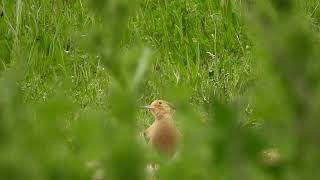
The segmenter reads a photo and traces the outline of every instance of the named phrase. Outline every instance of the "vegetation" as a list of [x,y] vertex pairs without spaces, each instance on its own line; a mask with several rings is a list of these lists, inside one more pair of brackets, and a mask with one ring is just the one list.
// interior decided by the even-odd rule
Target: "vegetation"
[[[254,1],[208,0],[199,1],[193,0],[176,1],[158,0],[62,0],[0,0],[0,7],[0,175],[1,179],[99,179],[103,176],[107,179],[146,179],[145,166],[153,161],[160,165],[155,175],[161,179],[316,179],[320,176],[317,170],[320,159],[319,127],[320,107],[320,50],[320,2],[316,0],[301,1],[297,0],[258,0]],[[153,120],[151,115],[138,107],[151,103],[154,99],[165,99],[176,106],[175,120],[183,135],[183,144],[177,158],[173,160],[163,159],[148,148],[140,134]],[[272,153],[277,155],[265,159],[265,150],[272,148]]]

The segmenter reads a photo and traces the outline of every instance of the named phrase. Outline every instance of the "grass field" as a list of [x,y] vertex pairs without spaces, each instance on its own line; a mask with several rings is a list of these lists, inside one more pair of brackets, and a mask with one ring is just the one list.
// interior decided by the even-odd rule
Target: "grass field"
[[[320,176],[317,170],[320,159],[319,129],[320,105],[320,49],[320,1],[278,0],[240,1],[224,0],[181,0],[177,1],[159,0],[105,0],[0,0],[0,58],[1,64],[0,103],[0,177],[7,179],[85,179],[90,179],[95,172],[84,165],[93,158],[101,161],[107,179],[143,179],[145,163],[157,160],[161,167],[157,175],[162,179],[313,179]],[[176,106],[176,121],[184,136],[184,144],[181,153],[181,158],[171,163],[164,162],[147,149],[135,136],[153,121],[150,114],[138,108],[156,99],[166,99]],[[260,152],[266,148],[277,148],[280,152],[282,161],[269,165],[261,163]]]

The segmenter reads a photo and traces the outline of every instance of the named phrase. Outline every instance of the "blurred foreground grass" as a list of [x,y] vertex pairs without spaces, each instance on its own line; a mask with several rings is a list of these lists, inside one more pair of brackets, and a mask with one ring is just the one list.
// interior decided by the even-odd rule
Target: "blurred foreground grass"
[[[94,160],[98,161],[106,179],[145,179],[145,164],[155,161],[161,164],[157,175],[162,179],[317,179],[320,175],[317,170],[320,159],[319,129],[320,105],[320,76],[319,25],[320,19],[319,0],[301,1],[280,0],[238,1],[223,0],[211,1],[173,1],[79,0],[52,1],[38,0],[0,0],[0,58],[1,62],[0,99],[0,179],[100,179],[99,175],[87,165]],[[137,136],[153,119],[139,108],[155,99],[165,99],[175,104],[177,110],[175,119],[184,136],[184,142],[178,159],[168,162],[157,159]],[[267,148],[275,148],[282,155],[277,163],[262,163],[262,151]]]

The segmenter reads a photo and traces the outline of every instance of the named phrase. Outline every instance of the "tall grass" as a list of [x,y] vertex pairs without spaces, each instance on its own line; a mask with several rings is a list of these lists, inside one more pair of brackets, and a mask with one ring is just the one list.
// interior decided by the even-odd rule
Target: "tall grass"
[[[147,164],[156,162],[159,166],[156,176],[162,179],[315,179],[320,176],[317,170],[319,158],[319,90],[319,27],[320,9],[318,0],[300,1],[280,0],[239,1],[221,0],[187,1],[147,0],[136,1],[116,0],[66,0],[62,1],[28,0],[0,0],[0,57],[1,63],[0,94],[0,179],[102,179],[146,179],[145,168]],[[155,99],[165,99],[176,105],[175,121],[183,134],[183,144],[176,159],[169,161],[154,154],[139,135],[153,120],[151,116],[139,108]],[[274,147],[280,154],[280,160],[265,163],[262,151]]]

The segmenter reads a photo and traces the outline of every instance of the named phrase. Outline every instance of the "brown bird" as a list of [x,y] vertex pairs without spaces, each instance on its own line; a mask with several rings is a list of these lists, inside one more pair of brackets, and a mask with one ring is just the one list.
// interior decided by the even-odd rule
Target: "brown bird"
[[173,106],[169,103],[163,100],[156,100],[147,106],[145,106],[152,114],[154,116],[155,120],[151,126],[144,131],[144,134],[147,139],[152,146],[159,154],[169,156],[173,156],[175,153],[177,149],[178,143],[181,135],[179,131],[176,127],[174,122],[172,116],[175,110]]

